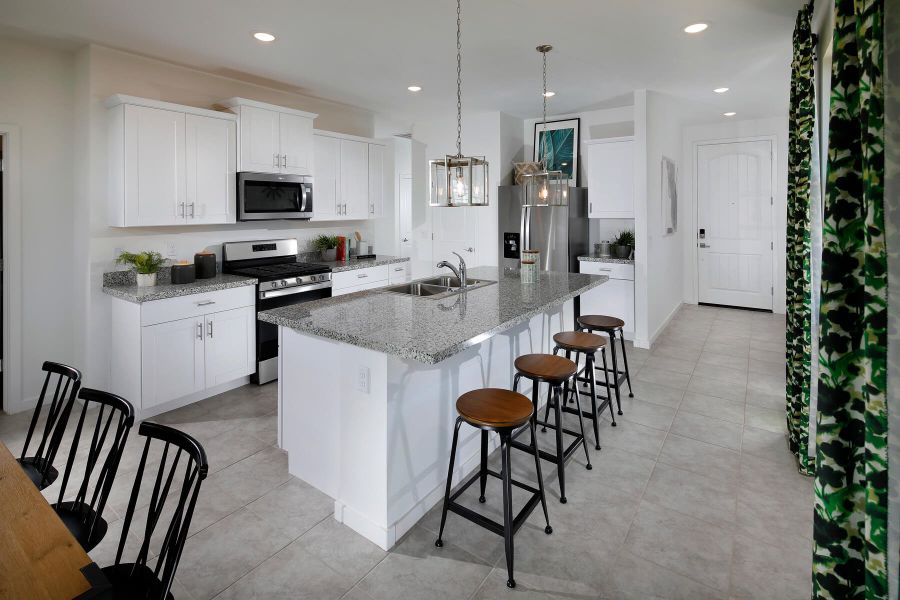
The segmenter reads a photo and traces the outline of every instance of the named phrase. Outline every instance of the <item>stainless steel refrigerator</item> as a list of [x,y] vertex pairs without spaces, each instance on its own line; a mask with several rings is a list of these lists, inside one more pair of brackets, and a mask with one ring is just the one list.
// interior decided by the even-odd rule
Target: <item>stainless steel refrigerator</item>
[[570,187],[568,191],[568,206],[523,207],[524,186],[500,186],[498,192],[499,214],[499,254],[502,268],[518,268],[521,250],[540,250],[540,270],[579,273],[578,256],[589,254],[589,232],[587,187]]

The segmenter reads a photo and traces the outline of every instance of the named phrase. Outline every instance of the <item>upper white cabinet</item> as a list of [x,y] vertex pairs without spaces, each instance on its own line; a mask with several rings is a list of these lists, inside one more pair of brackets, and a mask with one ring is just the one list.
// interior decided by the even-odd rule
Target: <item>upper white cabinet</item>
[[234,115],[121,95],[108,98],[109,224],[118,227],[182,225],[189,224],[235,223],[236,125]]
[[314,159],[314,220],[361,220],[380,217],[383,211],[385,172],[385,158],[386,146],[371,139],[316,130],[313,137]]
[[588,217],[593,218],[634,218],[634,137],[624,137],[588,141]]
[[316,114],[235,97],[221,103],[238,115],[240,124],[238,170],[267,173],[282,173],[300,175],[311,175],[313,170],[313,124]]

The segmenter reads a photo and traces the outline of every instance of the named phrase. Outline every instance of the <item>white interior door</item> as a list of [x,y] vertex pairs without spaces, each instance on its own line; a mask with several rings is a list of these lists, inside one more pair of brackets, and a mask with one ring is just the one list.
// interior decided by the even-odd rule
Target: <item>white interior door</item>
[[411,258],[412,254],[413,240],[412,213],[412,177],[408,174],[401,174],[398,178],[398,199],[399,240],[400,256],[406,258]]
[[698,260],[699,302],[704,303],[771,310],[773,306],[773,239],[772,148],[770,141],[754,141],[702,145],[698,147],[697,167],[698,197]]

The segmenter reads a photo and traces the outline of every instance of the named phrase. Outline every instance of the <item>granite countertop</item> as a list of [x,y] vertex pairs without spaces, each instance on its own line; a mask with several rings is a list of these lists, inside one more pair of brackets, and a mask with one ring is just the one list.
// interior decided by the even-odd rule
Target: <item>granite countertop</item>
[[310,262],[325,265],[331,268],[333,273],[348,271],[385,265],[409,261],[409,258],[398,257],[386,255],[378,255],[373,259],[358,259],[352,258],[347,261],[331,261],[311,260]]
[[403,358],[430,364],[436,364],[464,350],[606,282],[607,276],[568,273],[542,272],[539,283],[523,285],[516,271],[506,271],[493,267],[469,268],[468,277],[498,282],[441,299],[433,299],[402,295],[381,290],[371,290],[260,312],[257,318],[267,322]]
[[139,303],[193,294],[203,293],[245,286],[255,286],[258,279],[232,275],[219,274],[213,278],[201,279],[196,279],[194,283],[186,284],[173,284],[168,281],[159,281],[156,286],[148,287],[138,287],[137,285],[117,284],[109,280],[106,276],[111,274],[105,274],[105,283],[102,289],[106,294],[135,303]]
[[634,259],[622,259],[608,256],[606,257],[595,254],[583,255],[578,257],[578,261],[611,263],[618,264],[625,264],[634,265]]

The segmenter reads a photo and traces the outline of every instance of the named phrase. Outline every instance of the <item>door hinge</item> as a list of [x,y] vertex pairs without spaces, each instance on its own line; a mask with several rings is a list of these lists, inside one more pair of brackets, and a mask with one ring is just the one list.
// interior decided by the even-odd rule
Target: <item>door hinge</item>
[[774,242],[770,242],[770,250],[774,250]]
[[774,198],[770,196],[770,205],[773,206],[774,204]]
[[770,295],[774,296],[774,286],[771,286],[770,289]]

